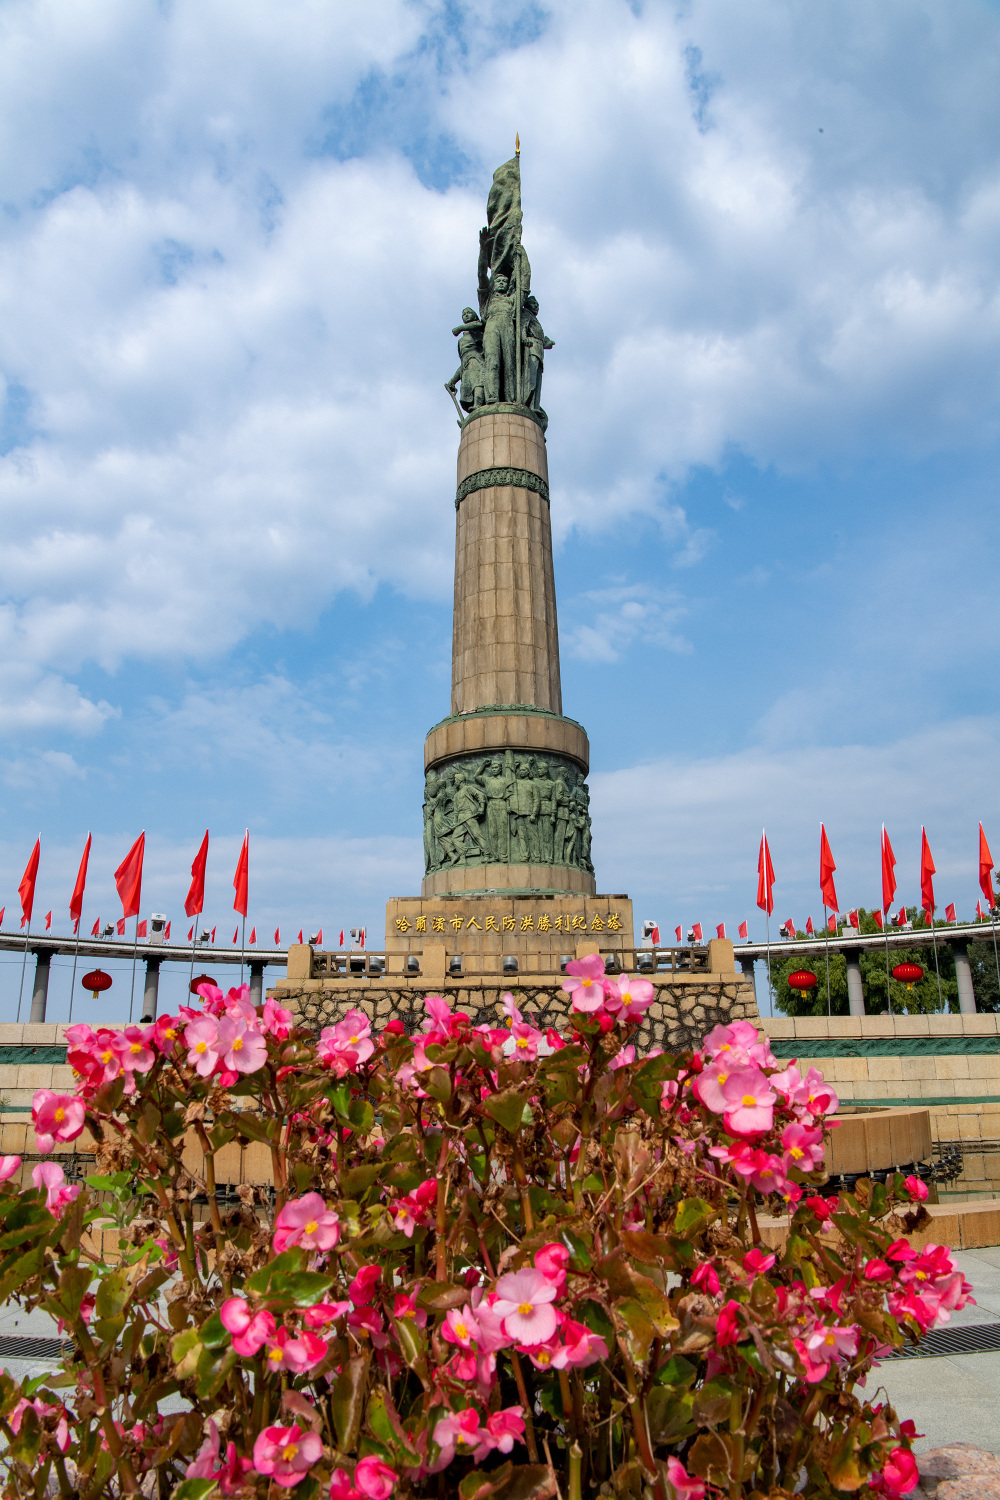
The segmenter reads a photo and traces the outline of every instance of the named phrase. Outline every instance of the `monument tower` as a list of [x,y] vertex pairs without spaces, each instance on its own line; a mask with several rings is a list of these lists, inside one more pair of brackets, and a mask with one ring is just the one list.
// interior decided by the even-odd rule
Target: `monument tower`
[[388,903],[387,952],[399,943],[408,952],[436,929],[451,952],[496,958],[545,961],[572,955],[582,935],[618,934],[627,947],[632,943],[631,907],[626,897],[598,897],[591,851],[588,738],[582,724],[563,715],[545,431],[549,420],[540,402],[546,353],[555,346],[542,327],[522,235],[520,150],[495,172],[479,246],[476,307],[466,307],[456,328],[460,366],[446,386],[459,417],[451,713],[431,729],[425,741],[424,874],[421,897]]

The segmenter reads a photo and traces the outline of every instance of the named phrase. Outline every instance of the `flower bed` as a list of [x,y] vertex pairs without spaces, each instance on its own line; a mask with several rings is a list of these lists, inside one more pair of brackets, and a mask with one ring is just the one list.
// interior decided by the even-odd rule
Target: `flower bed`
[[[68,1185],[57,1162],[39,1163],[30,1189],[14,1188],[18,1157],[0,1159],[0,1298],[50,1312],[75,1342],[57,1375],[19,1384],[0,1374],[6,1495],[144,1494],[157,1500],[293,1492],[298,1500],[386,1500],[393,1494],[465,1500],[579,1500],[597,1493],[667,1500],[879,1490],[891,1498],[915,1488],[914,1429],[875,1396],[878,1354],[945,1321],[971,1291],[942,1248],[911,1249],[904,1236],[924,1219],[922,1183],[900,1179],[833,1197],[820,1191],[826,1123],[838,1100],[817,1072],[779,1064],[748,1023],[715,1028],[695,1053],[636,1055],[628,1036],[652,998],[652,985],[632,975],[606,981],[599,957],[569,964],[572,1027],[537,1030],[506,997],[507,1026],[478,1026],[430,996],[423,1031],[411,1038],[393,1021],[376,1038],[358,1011],[315,1038],[272,1001],[254,1009],[246,992],[201,987],[203,1008],[120,1030],[71,1027],[69,1059],[80,1080],[75,1097],[39,1090],[32,1115],[42,1150],[77,1138],[86,1124],[97,1144],[97,1172]],[[275,1188],[242,1186],[235,1211],[218,1199],[213,1159],[233,1141],[267,1144]],[[111,1217],[122,1233],[123,1263],[108,1267],[88,1249],[88,1229]],[[780,1260],[761,1243],[757,1207],[788,1214],[791,1228]],[[182,1142],[193,1128],[205,1157],[196,1178]]]

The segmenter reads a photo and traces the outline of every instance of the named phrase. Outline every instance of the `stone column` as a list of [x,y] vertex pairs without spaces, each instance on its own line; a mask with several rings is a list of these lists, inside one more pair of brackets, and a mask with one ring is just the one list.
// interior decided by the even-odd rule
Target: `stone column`
[[35,950],[36,962],[30,1017],[30,1023],[44,1022],[46,1017],[47,993],[50,969],[51,951],[46,950]]
[[465,424],[459,446],[453,642],[452,714],[465,714],[487,705],[528,705],[561,714],[562,706],[545,441],[541,426],[527,415],[512,411],[486,415]]
[[140,1024],[149,1024],[156,1020],[158,999],[158,985],[161,960],[157,958],[147,958],[145,970],[143,1009]]
[[258,1006],[263,1004],[263,980],[264,966],[263,962],[251,960],[250,965],[249,996],[251,1004]]
[[843,949],[846,962],[849,1005],[849,1012],[851,1016],[865,1016],[866,1010],[860,966],[860,949]]
[[755,988],[755,964],[756,960],[752,957],[745,957],[738,954],[736,956],[744,976],[751,986]]
[[976,1014],[976,1003],[968,955],[968,946],[965,940],[952,940],[951,945],[955,961],[960,1013],[965,1014]]

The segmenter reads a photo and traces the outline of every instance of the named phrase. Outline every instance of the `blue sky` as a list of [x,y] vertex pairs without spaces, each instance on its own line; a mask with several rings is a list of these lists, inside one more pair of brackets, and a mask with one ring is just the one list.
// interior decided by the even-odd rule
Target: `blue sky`
[[[996,518],[1000,396],[999,15],[987,4],[648,4],[587,0],[520,7],[387,0],[362,7],[185,0],[4,0],[0,8],[0,893],[9,917],[33,837],[43,835],[38,907],[61,925],[86,831],[95,834],[87,912],[117,916],[111,872],[142,827],[148,831],[144,907],[181,919],[188,867],[206,824],[212,830],[207,917],[225,931],[242,829],[252,829],[251,917],[261,933],[365,924],[378,941],[387,897],[419,891],[422,737],[448,711],[456,426],[442,383],[455,366],[451,327],[474,289],[477,237],[492,171],[522,133],[526,243],[546,329],[556,341],[545,380],[566,712],[589,728],[598,887],[626,892],[664,927],[752,918],[759,828],[769,827],[782,915],[818,917],[818,822],[826,820],[845,906],[877,899],[879,825],[886,820],[900,861],[901,896],[917,898],[920,825],[928,825],[942,901],[974,908],[978,819],[1000,848]],[[12,1013],[19,970],[0,962],[0,1015]],[[52,981],[54,1016],[68,993],[63,972]]]

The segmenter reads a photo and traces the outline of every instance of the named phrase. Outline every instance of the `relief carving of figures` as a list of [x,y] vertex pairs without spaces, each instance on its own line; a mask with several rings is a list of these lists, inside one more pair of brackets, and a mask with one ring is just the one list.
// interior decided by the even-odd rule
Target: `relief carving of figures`
[[515,756],[510,749],[490,757],[465,756],[440,770],[427,772],[424,808],[424,848],[427,873],[457,865],[508,864],[570,864],[592,871],[589,794],[579,769],[559,756]]

